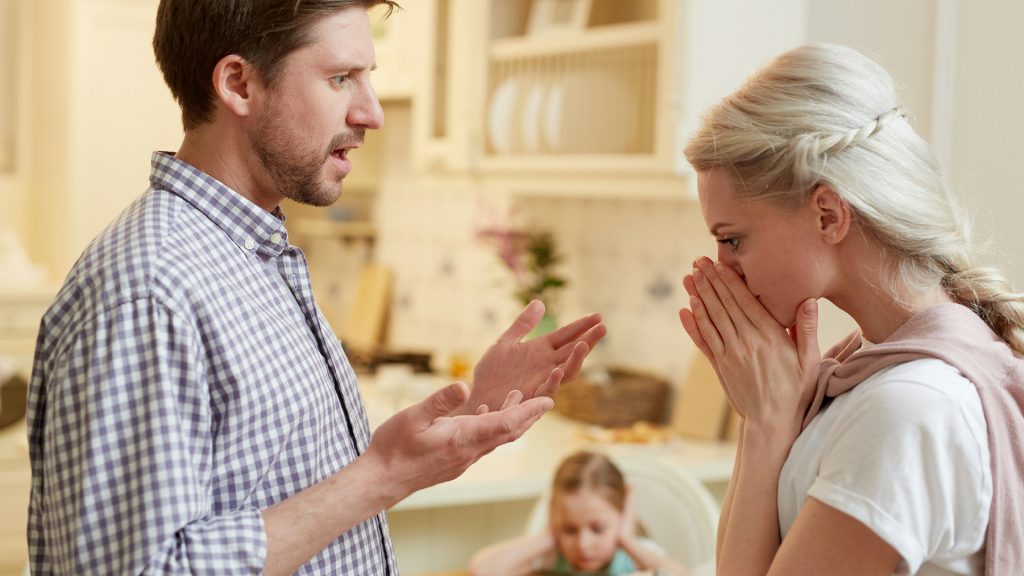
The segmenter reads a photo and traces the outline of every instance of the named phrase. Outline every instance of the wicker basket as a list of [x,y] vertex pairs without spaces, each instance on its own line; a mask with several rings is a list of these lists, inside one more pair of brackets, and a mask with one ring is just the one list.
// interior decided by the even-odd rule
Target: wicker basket
[[626,427],[642,420],[654,424],[662,424],[666,421],[669,410],[670,383],[653,375],[621,368],[614,368],[607,371],[608,378],[598,378],[593,374],[582,374],[577,380],[562,387],[555,397],[555,410],[567,417],[606,427]]

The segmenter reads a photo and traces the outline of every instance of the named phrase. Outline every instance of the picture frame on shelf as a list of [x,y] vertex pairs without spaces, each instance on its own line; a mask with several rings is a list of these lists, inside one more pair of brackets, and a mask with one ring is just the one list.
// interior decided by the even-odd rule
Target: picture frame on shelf
[[527,35],[536,35],[582,31],[587,25],[593,0],[532,0],[527,25]]

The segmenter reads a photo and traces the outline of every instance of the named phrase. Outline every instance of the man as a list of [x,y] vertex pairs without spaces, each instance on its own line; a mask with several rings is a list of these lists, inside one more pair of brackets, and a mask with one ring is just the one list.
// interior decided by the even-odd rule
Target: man
[[157,59],[182,110],[186,136],[177,154],[154,153],[150,188],[84,252],[42,323],[30,391],[28,422],[33,475],[28,534],[33,574],[185,573],[200,574],[397,574],[384,511],[414,491],[453,478],[494,447],[517,438],[550,407],[559,384],[575,377],[586,354],[606,333],[598,315],[589,315],[538,340],[520,341],[543,315],[543,305],[533,302],[479,361],[472,390],[458,382],[390,418],[371,436],[352,370],[313,300],[304,258],[289,242],[279,204],[283,198],[324,206],[336,201],[351,165],[348,153],[362,144],[365,131],[380,128],[383,115],[368,79],[375,62],[367,11],[377,0],[161,0],[154,43]]

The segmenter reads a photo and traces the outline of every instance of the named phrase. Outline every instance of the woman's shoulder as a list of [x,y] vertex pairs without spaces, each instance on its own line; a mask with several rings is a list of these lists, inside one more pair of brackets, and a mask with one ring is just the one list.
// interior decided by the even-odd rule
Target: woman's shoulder
[[992,488],[986,426],[980,399],[974,385],[950,365],[938,359],[922,359],[881,370],[847,393],[840,396],[827,409],[813,439],[796,456],[812,460],[799,469],[808,476],[806,494],[855,518],[893,545],[912,567],[927,561],[942,565],[960,562],[979,548],[984,536]]
[[818,429],[825,453],[840,447],[844,452],[866,444],[894,447],[905,444],[907,449],[916,451],[934,448],[948,457],[966,458],[983,467],[987,465],[988,446],[986,421],[980,398],[975,387],[952,366],[938,359],[921,359],[889,367],[873,375],[852,390],[836,398],[826,410]]
[[984,426],[984,415],[979,394],[974,385],[953,366],[939,359],[920,359],[888,367],[874,374],[852,390],[837,399],[836,404],[840,406],[845,405],[845,412],[853,414],[866,411],[881,419],[891,418],[894,424],[904,423],[913,425],[934,423],[937,417],[944,414],[965,419],[965,423]]

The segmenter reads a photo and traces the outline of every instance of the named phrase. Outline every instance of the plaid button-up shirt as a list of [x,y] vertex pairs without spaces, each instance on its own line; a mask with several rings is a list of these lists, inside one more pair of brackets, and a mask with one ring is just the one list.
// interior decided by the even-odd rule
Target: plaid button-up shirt
[[[260,511],[339,471],[365,450],[371,436],[354,374],[330,328],[314,302],[304,256],[288,242],[284,222],[193,167],[166,154],[155,153],[152,162],[151,187],[89,246],[70,274],[41,324],[29,394],[28,423],[32,474],[28,534],[32,571],[36,574],[259,574],[266,559],[266,538]],[[299,570],[299,574],[398,574],[384,512],[345,533]],[[267,263],[275,263],[284,284],[267,275]]]

